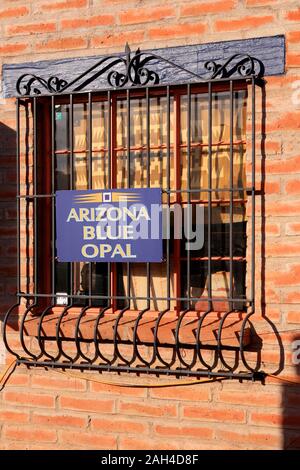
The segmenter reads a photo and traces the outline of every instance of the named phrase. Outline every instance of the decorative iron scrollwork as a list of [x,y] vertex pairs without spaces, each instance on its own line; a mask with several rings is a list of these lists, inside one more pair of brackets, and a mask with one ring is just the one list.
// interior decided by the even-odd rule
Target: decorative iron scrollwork
[[52,76],[47,80],[32,74],[23,74],[18,80],[16,86],[17,91],[19,94],[24,96],[29,95],[38,95],[42,94],[41,88],[48,92],[53,93],[58,93],[62,91],[68,84],[66,80],[56,77]]
[[162,62],[178,70],[186,73],[191,78],[203,81],[226,78],[234,76],[239,76],[242,78],[254,76],[257,77],[263,74],[263,64],[257,59],[247,54],[235,54],[229,58],[222,64],[212,60],[206,61],[203,70],[207,72],[202,75],[198,74],[154,53],[149,54],[138,49],[132,56],[128,44],[126,44],[125,51],[125,57],[113,56],[109,56],[102,59],[70,82],[55,76],[45,79],[33,74],[24,74],[20,76],[17,82],[16,87],[18,94],[24,96],[39,95],[43,92],[54,94],[59,94],[66,91],[80,91],[86,89],[90,84],[106,74],[106,80],[108,85],[113,88],[118,89],[127,86],[139,86],[156,85],[160,83],[160,79],[158,72],[147,67],[150,62],[156,61],[156,69],[158,63]]
[[[170,317],[168,309],[155,314],[146,309],[128,316],[125,309],[113,313],[110,305],[100,309],[96,315],[89,315],[90,306],[83,306],[80,313],[72,313],[70,306],[55,309],[50,304],[37,315],[36,304],[30,304],[20,315],[19,340],[15,339],[13,347],[8,339],[9,329],[13,324],[16,311],[23,309],[19,303],[12,306],[6,314],[3,325],[3,339],[6,349],[17,359],[17,363],[33,366],[109,371],[143,374],[207,377],[224,377],[241,380],[263,380],[264,372],[259,369],[259,364],[249,363],[245,353],[247,349],[246,331],[251,327],[252,311],[239,320],[241,326],[232,333],[232,337],[228,336],[228,324],[237,323],[236,312],[230,311],[217,318],[214,312],[208,310],[200,315],[187,309],[181,312],[179,316]],[[29,338],[35,338],[36,344],[34,351],[30,349],[32,345]],[[67,316],[69,329],[64,332],[64,324]],[[72,353],[67,352],[65,347],[73,345]],[[147,335],[147,343],[142,340],[142,332]],[[159,342],[163,330],[164,342]],[[231,351],[231,355],[225,357],[225,351]],[[121,351],[125,344],[127,349]],[[212,332],[208,337],[207,330]],[[240,365],[243,369],[238,371]]]
[[111,71],[108,75],[107,80],[109,84],[113,87],[118,88],[122,87],[129,83],[134,86],[135,85],[145,86],[149,84],[159,84],[159,78],[157,73],[146,68],[145,65],[150,61],[155,58],[153,55],[147,55],[143,58],[144,53],[141,53],[140,49],[137,50],[132,59],[130,56],[130,49],[127,43],[126,45],[125,51],[126,53],[126,59],[123,59],[123,64],[124,62],[126,72],[122,73],[117,71]]
[[[210,79],[224,78],[228,78],[236,73],[237,74],[242,77],[248,77],[254,75],[261,75],[262,69],[262,64],[256,59],[247,54],[236,54],[227,59],[224,64],[219,64],[214,61],[208,61],[203,65],[210,74]],[[259,71],[257,74],[256,64]]]

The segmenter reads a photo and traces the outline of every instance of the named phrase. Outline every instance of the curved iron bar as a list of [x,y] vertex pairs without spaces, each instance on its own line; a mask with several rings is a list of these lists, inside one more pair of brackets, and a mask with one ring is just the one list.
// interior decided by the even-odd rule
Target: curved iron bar
[[[60,78],[52,76],[47,80],[46,80],[33,74],[23,74],[18,78],[16,85],[16,89],[19,95],[24,96],[33,94],[34,95],[40,95],[42,91],[34,86],[35,82],[37,82],[47,91],[51,93],[57,93],[62,92],[67,85],[67,81],[63,79],[58,79]],[[30,77],[28,81],[24,84],[25,77]],[[21,85],[24,90],[26,91],[21,90]]]
[[216,348],[215,353],[215,357],[214,361],[212,365],[208,364],[204,359],[202,354],[201,353],[201,338],[200,340],[201,330],[202,326],[205,319],[212,311],[211,309],[208,309],[199,319],[198,325],[196,333],[196,345],[197,355],[202,365],[210,371],[211,371],[217,366],[218,362],[218,352]]
[[[212,60],[205,62],[204,66],[211,74],[211,79],[220,78],[228,78],[232,75],[237,71],[241,77],[245,77],[255,75],[255,63],[258,62],[260,66],[260,72],[262,71],[261,69],[262,65],[259,61],[248,54],[237,53],[228,58],[224,64],[218,64]],[[227,70],[228,65],[230,65],[236,58],[240,58],[239,63],[234,63],[232,68],[229,70]]]
[[240,332],[240,345],[239,343],[240,351],[240,355],[243,363],[246,368],[247,369],[251,372],[255,372],[256,368],[254,368],[250,367],[245,357],[244,350],[244,338],[246,325],[250,317],[254,314],[254,310],[251,310],[246,316],[244,320],[243,321]]
[[[51,93],[63,93],[102,65],[103,67],[87,78],[79,85],[74,87],[73,92],[80,91],[87,87],[89,84],[107,72],[107,81],[110,86],[114,88],[121,88],[128,84],[135,86],[157,85],[160,81],[158,73],[145,67],[150,61],[155,60],[161,61],[202,81],[224,78],[228,78],[236,73],[242,78],[254,76],[258,77],[263,74],[263,65],[260,60],[247,54],[238,53],[233,55],[222,64],[218,63],[214,60],[209,60],[204,63],[204,67],[209,75],[206,76],[196,73],[172,61],[154,53],[141,52],[139,48],[132,57],[128,44],[125,49],[126,58],[113,55],[102,59],[70,82],[58,77],[52,76],[47,80],[32,74],[24,74],[17,79],[16,90],[20,96],[40,95],[42,91],[38,88],[39,86]],[[108,71],[113,67],[120,64],[125,68],[124,72],[117,70]],[[29,80],[23,82],[27,76]],[[231,66],[230,70],[227,66]]]
[[231,311],[226,312],[221,319],[218,330],[217,339],[217,345],[218,353],[221,363],[229,370],[234,370],[237,366],[238,365],[236,359],[234,366],[229,365],[224,358],[222,348],[222,336],[223,328],[225,321],[230,314],[235,313],[232,309]]
[[55,306],[53,305],[46,307],[42,313],[39,320],[37,337],[40,349],[41,349],[41,353],[37,358],[38,361],[41,357],[45,356],[52,360],[53,361],[55,361],[55,357],[46,352],[45,347],[45,340],[41,338],[43,337],[41,336],[42,330],[42,326],[44,318],[48,315],[48,312]]
[[106,311],[108,311],[112,306],[110,305],[108,306],[103,308],[99,313],[96,319],[94,329],[94,340],[93,338],[95,349],[95,355],[93,359],[92,358],[92,363],[93,363],[99,358],[101,358],[104,362],[108,364],[112,363],[112,361],[106,358],[101,352],[99,348],[98,333],[99,322],[104,315]]
[[133,332],[133,356],[130,362],[132,363],[138,358],[144,365],[148,366],[149,362],[144,359],[141,355],[138,349],[137,340],[137,333],[139,324],[143,316],[146,312],[150,310],[149,308],[145,308],[144,310],[140,311],[136,319]]
[[87,311],[90,308],[94,308],[90,305],[89,305],[82,308],[77,320],[75,328],[75,333],[74,335],[76,348],[77,350],[77,356],[72,360],[75,362],[81,357],[86,360],[90,363],[92,363],[92,360],[82,352],[81,348],[81,344],[79,336],[80,330],[80,324],[81,320],[85,315]]
[[8,343],[7,336],[7,331],[6,331],[9,318],[14,309],[20,306],[20,301],[9,308],[4,318],[3,327],[3,340],[5,347],[7,351],[18,359],[20,359],[20,355],[11,349]]
[[58,355],[54,358],[56,359],[53,360],[58,361],[62,355],[72,363],[74,362],[74,358],[65,353],[62,347],[62,344],[63,340],[60,336],[60,330],[62,321],[64,317],[68,314],[68,310],[73,307],[71,306],[73,305],[67,305],[63,310],[63,311],[59,317],[56,327],[56,341],[58,349]]
[[167,308],[159,313],[158,317],[155,324],[153,336],[153,355],[150,361],[149,362],[149,366],[150,366],[156,361],[157,357],[161,363],[168,367],[170,367],[170,365],[174,363],[174,353],[173,355],[172,362],[170,363],[165,361],[161,356],[158,347],[158,341],[159,343],[158,336],[158,331],[159,325],[163,316],[168,312],[171,311]]
[[179,337],[180,333],[180,328],[183,320],[186,314],[192,310],[189,308],[185,310],[184,310],[177,320],[177,323],[175,333],[175,351],[176,349],[177,356],[181,363],[185,365],[186,367],[190,369],[195,365],[197,358],[197,353],[196,348],[195,348],[192,362],[189,364],[184,360],[181,353],[180,346],[182,344]]
[[35,360],[39,359],[37,358],[39,357],[30,352],[25,343],[24,336],[24,328],[26,319],[29,314],[33,308],[37,306],[37,303],[35,302],[27,308],[24,313],[20,324],[20,340],[23,350],[31,357]]
[[128,307],[123,308],[118,315],[115,322],[114,329],[113,337],[114,351],[114,356],[111,362],[114,363],[118,357],[122,362],[123,360],[126,365],[130,366],[132,360],[128,360],[123,357],[119,350],[118,344],[118,329],[120,321],[123,317],[124,313],[130,309],[129,305]]

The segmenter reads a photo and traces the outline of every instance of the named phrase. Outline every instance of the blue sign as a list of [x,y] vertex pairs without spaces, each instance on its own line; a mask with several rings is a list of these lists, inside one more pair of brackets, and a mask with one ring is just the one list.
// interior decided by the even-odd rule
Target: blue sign
[[62,190],[56,192],[56,244],[58,261],[65,262],[81,261],[90,262],[161,262],[163,257],[162,244],[161,188],[144,188],[142,189],[86,190]]

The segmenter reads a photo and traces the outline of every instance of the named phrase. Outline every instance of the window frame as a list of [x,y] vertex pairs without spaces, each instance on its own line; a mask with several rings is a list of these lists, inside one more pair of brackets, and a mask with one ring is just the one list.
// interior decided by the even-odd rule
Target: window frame
[[[58,154],[51,149],[56,137],[52,136],[51,124],[51,102],[46,98],[44,103],[42,102],[42,108],[38,113],[38,123],[43,118],[43,123],[38,134],[38,163],[41,169],[43,166],[42,194],[51,194],[51,160]],[[110,164],[110,170],[111,180],[109,189],[117,189],[116,173],[117,149],[116,132],[116,121],[117,117],[116,104],[117,99],[126,99],[126,92],[120,90],[108,92],[79,93],[73,101],[73,105],[83,103],[87,104],[89,114],[90,103],[99,102],[108,102],[108,95],[111,100],[111,106],[109,112],[111,136],[108,152],[111,151]],[[173,150],[175,182],[173,189],[177,191],[175,202],[181,205],[182,201],[181,182],[181,151],[182,145],[180,140],[181,128],[181,107],[180,98],[187,95],[187,86],[180,85],[169,87],[169,96],[174,98],[174,139]],[[51,257],[51,240],[50,231],[45,230],[48,224],[48,219],[46,211],[42,211],[39,221],[40,228],[38,232],[38,245],[43,247],[40,272],[44,274],[39,281],[39,291],[42,293],[55,294],[51,284],[53,280],[49,261]],[[181,264],[182,258],[180,239],[175,239],[173,259],[174,279],[175,286],[174,291],[176,299],[174,308],[169,307],[168,309],[178,314],[182,311],[182,301],[178,300],[183,297],[182,292]],[[166,97],[166,89],[158,87],[149,93],[147,89],[130,91],[130,99],[141,98],[145,99],[148,92],[149,97]],[[111,263],[111,295],[106,296],[112,298],[112,311],[118,311],[116,299],[118,295],[117,288],[116,263]],[[191,84],[190,89],[190,94],[208,94],[208,86],[204,84]],[[230,92],[230,84],[225,82],[220,84],[212,84],[211,93],[220,92]],[[69,95],[54,97],[54,105],[69,104]],[[236,81],[232,91],[247,90],[247,84],[243,81]],[[76,151],[70,145],[68,150],[60,152],[70,156],[73,151],[73,159]],[[92,153],[89,149],[90,144],[87,140],[86,154],[88,159],[92,158]],[[76,282],[73,278],[73,293]],[[127,295],[123,301],[127,302]],[[91,136],[87,128],[90,140]],[[50,208],[48,208],[48,214],[50,214]],[[187,141],[186,147],[190,146]],[[89,190],[91,185],[89,180]],[[218,310],[217,306],[213,307]]]

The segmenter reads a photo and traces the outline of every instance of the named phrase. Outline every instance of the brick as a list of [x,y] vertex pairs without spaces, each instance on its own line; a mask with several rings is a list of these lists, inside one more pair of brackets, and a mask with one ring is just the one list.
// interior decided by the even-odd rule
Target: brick
[[282,271],[278,269],[275,272],[269,273],[268,280],[273,282],[278,286],[287,286],[300,285],[300,264],[291,264],[285,263]]
[[44,376],[33,376],[31,381],[32,387],[37,388],[41,388],[57,390],[71,390],[86,391],[86,381],[78,379],[71,378],[49,377],[47,371]]
[[[266,162],[266,167],[265,169],[267,174],[292,174],[300,172],[300,156],[296,156],[284,160],[284,165],[281,160],[275,160],[271,161],[271,160]],[[299,113],[298,118],[299,119],[300,118],[300,114]],[[295,117],[296,121],[297,117]]]
[[300,31],[293,31],[289,32],[287,36],[288,42],[292,43],[296,43],[300,42]]
[[265,183],[265,187],[264,188],[265,194],[276,194],[280,193],[280,182],[272,182],[274,181]]
[[112,436],[106,436],[102,434],[98,435],[93,432],[90,433],[84,432],[60,431],[59,432],[59,441],[63,444],[67,444],[75,448],[79,447],[101,449],[105,450],[110,449],[116,449],[116,438]]
[[[269,132],[280,129],[288,130],[299,129],[300,125],[299,121],[300,117],[300,111],[295,111],[297,112],[288,112],[269,124],[268,128]],[[300,60],[300,56],[299,54],[299,58]]]
[[294,194],[299,195],[300,193],[300,183],[299,179],[291,179],[293,180],[288,180],[285,184],[285,192],[292,195]]
[[209,401],[211,392],[209,388],[204,388],[201,384],[193,386],[185,387],[181,387],[150,389],[150,396],[154,398],[170,400],[177,400],[180,396],[180,401],[184,400],[195,401]]
[[240,432],[227,430],[220,430],[218,433],[218,438],[224,441],[234,442],[243,444],[247,445],[252,444],[258,447],[276,447],[280,446],[281,442],[281,435],[272,435],[269,431],[266,433],[261,432],[256,432],[252,430],[247,432],[243,431]]
[[102,431],[106,433],[111,433],[116,434],[120,433],[137,434],[142,434],[147,433],[148,429],[148,424],[140,422],[125,420],[119,416],[114,418],[114,420],[101,418],[92,418],[91,422],[91,426],[92,430],[96,430]]
[[121,32],[118,34],[107,34],[100,36],[93,36],[91,39],[91,47],[117,46],[123,46],[127,41],[130,45],[139,43],[143,41],[145,32],[143,29],[138,31],[131,31]]
[[55,404],[54,397],[49,395],[35,394],[30,390],[26,392],[22,392],[6,391],[4,393],[4,400],[10,403],[14,403],[20,405],[32,406],[36,407],[37,406],[41,407],[54,408]]
[[300,256],[300,243],[299,241],[295,241],[291,243],[281,242],[279,241],[275,244],[268,244],[267,243],[265,252],[266,256],[271,257],[281,257]]
[[250,415],[251,424],[252,423],[256,425],[275,426],[300,426],[300,414],[296,410],[292,411],[284,410],[284,413],[280,410],[277,411],[273,411],[272,413],[254,412],[253,411]]
[[63,409],[86,411],[95,412],[108,413],[112,413],[114,406],[114,400],[107,400],[93,399],[83,398],[81,399],[74,396],[62,396],[59,401],[60,403],[60,408]]
[[291,21],[300,21],[300,8],[296,9],[298,10],[289,11],[286,16],[286,20],[287,19]]
[[241,410],[231,409],[227,409],[214,407],[214,408],[199,406],[183,406],[183,414],[184,418],[195,419],[200,419],[203,421],[215,421],[235,423],[240,423],[245,422],[245,411]]
[[0,55],[8,56],[11,55],[16,55],[20,53],[22,53],[26,51],[28,47],[28,45],[23,43],[15,43],[13,44],[5,44],[0,45]]
[[287,316],[286,314],[286,319],[288,323],[299,324],[300,322],[300,311],[288,311]]
[[296,216],[300,215],[300,205],[298,199],[297,200],[289,201],[283,201],[279,200],[275,202],[271,202],[271,201],[266,205],[265,214],[267,216]]
[[173,426],[163,425],[157,424],[159,425],[155,425],[153,429],[154,433],[163,436],[189,438],[195,438],[211,440],[214,436],[214,432],[212,429],[205,427],[177,426],[179,425]]
[[118,449],[121,450],[178,450],[182,448],[182,443],[175,443],[174,441],[158,439],[148,438],[142,439],[135,437],[129,438],[131,437],[123,437],[119,439],[119,444]]
[[278,0],[246,0],[246,6],[249,7],[261,6],[270,5],[278,3]]
[[281,231],[280,224],[275,224],[277,223],[271,224],[273,223],[267,223],[265,227],[265,230],[266,234],[275,236],[279,236],[281,233]]
[[29,413],[24,411],[19,411],[6,409],[4,410],[0,410],[0,421],[4,422],[7,424],[10,422],[25,423],[29,422]]
[[78,416],[70,415],[63,414],[63,415],[56,413],[52,415],[34,412],[32,416],[32,423],[38,424],[57,427],[74,427],[84,429],[87,425],[87,418],[82,416]]
[[5,439],[9,439],[22,441],[41,442],[49,442],[53,443],[57,441],[56,431],[50,430],[46,427],[41,427],[29,425],[27,426],[22,425],[22,427],[12,426],[4,426],[3,432],[3,436]]
[[6,28],[6,35],[24,35],[29,34],[44,33],[55,32],[56,30],[56,23],[52,22],[47,22],[49,23],[37,23],[25,24],[11,25]]
[[90,16],[87,18],[65,19],[64,18],[61,22],[61,26],[63,30],[67,30],[70,29],[72,30],[82,28],[90,28],[100,26],[104,26],[113,25],[115,21],[115,20],[114,16],[110,15],[99,15],[97,16]]
[[294,222],[296,223],[287,223],[285,227],[285,233],[288,235],[296,235],[300,234],[300,223]]
[[36,50],[39,51],[55,50],[78,49],[82,49],[87,47],[87,40],[81,37],[65,37],[67,38],[56,39],[50,40],[36,45]]
[[166,38],[174,39],[177,37],[188,37],[193,35],[202,34],[206,31],[206,25],[202,23],[185,23],[183,24],[176,24],[168,26],[161,28],[157,27],[149,29],[148,34],[149,39],[154,39],[152,40],[161,39],[168,39]]
[[258,393],[233,391],[221,391],[218,397],[218,401],[221,402],[236,405],[251,406],[274,407],[280,406],[281,402],[281,394],[275,394],[267,393],[263,390],[261,394]]
[[286,64],[288,68],[294,67],[298,68],[300,65],[300,53],[294,53],[288,52],[286,56]]
[[299,290],[295,290],[297,291],[292,291],[284,293],[282,298],[282,302],[289,304],[295,304],[299,303],[300,305],[300,294]]
[[25,387],[29,385],[29,376],[26,374],[17,374],[15,373],[9,377],[8,382],[10,386],[20,386]]
[[[281,142],[275,141],[273,136],[271,136],[265,143],[265,150],[267,154],[281,154]],[[273,140],[270,140],[271,139]]]
[[217,20],[215,23],[215,30],[220,32],[225,31],[245,30],[250,29],[257,28],[265,25],[274,21],[274,17],[269,15],[267,16],[256,16],[258,17],[248,16],[243,18],[227,20]]
[[146,389],[141,388],[127,387],[119,387],[117,386],[94,382],[90,382],[89,387],[90,385],[90,390],[91,392],[100,393],[111,395],[117,395],[115,396],[121,395],[140,397],[145,397],[146,395]]
[[174,405],[168,405],[162,406],[144,403],[130,402],[121,402],[119,408],[119,412],[122,414],[136,415],[141,416],[164,417],[164,416],[175,417],[177,416],[177,407]]
[[213,14],[213,13],[217,14],[229,11],[233,9],[236,3],[232,0],[226,0],[222,1],[219,1],[203,3],[198,3],[190,5],[182,6],[180,10],[180,17],[191,16],[201,16],[207,14]]
[[0,20],[8,18],[16,18],[24,16],[28,14],[29,14],[29,9],[25,6],[21,6],[19,7],[4,9],[0,10]]
[[53,11],[69,9],[80,8],[87,7],[88,5],[88,1],[86,0],[66,0],[64,1],[56,2],[54,3],[53,1],[42,4],[40,7],[43,10],[49,11]]
[[162,7],[150,8],[143,8],[145,9],[138,8],[126,10],[119,15],[121,25],[122,24],[136,24],[155,21],[159,21],[168,18],[173,17],[177,14],[175,8],[170,7],[166,7]]

